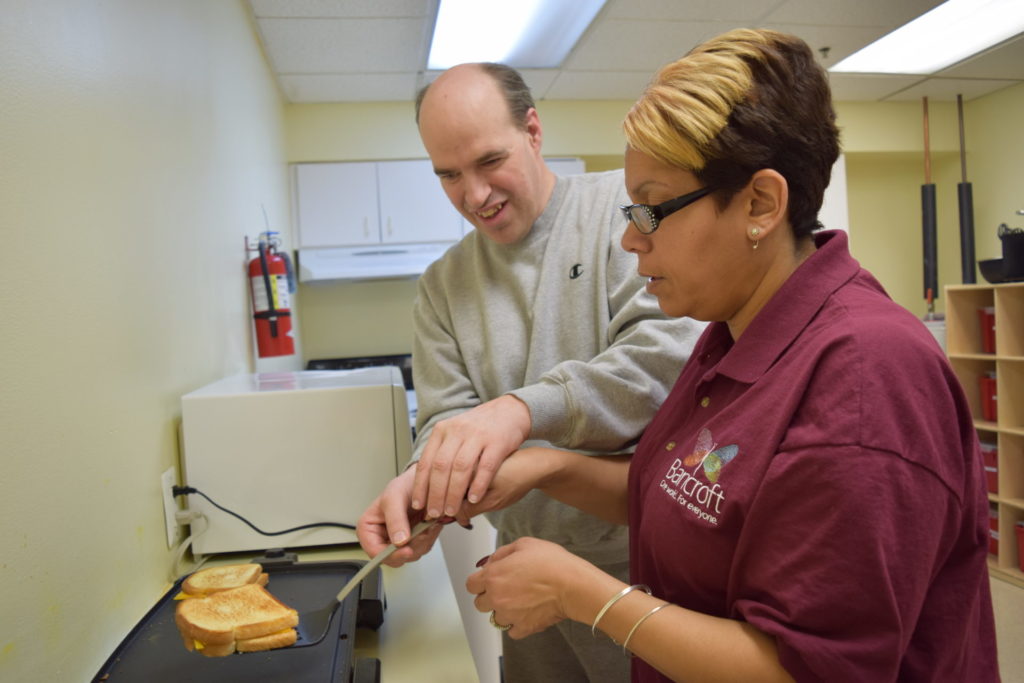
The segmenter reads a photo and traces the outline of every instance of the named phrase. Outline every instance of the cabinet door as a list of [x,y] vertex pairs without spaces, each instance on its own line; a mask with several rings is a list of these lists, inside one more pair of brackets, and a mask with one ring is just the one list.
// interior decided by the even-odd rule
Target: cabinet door
[[545,158],[545,161],[551,171],[558,175],[570,175],[581,174],[585,172],[585,165],[582,159],[573,157],[565,158]]
[[372,162],[348,163],[312,163],[295,165],[295,193],[298,240],[298,248],[347,246],[379,243],[381,237],[377,193],[376,163]]
[[381,241],[387,243],[454,242],[462,237],[461,223],[462,219],[445,194],[429,160],[398,161],[379,162],[378,167],[381,220]]

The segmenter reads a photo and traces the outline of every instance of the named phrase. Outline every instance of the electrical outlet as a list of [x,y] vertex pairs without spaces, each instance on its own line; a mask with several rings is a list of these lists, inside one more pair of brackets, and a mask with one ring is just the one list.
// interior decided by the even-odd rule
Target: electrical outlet
[[160,485],[163,503],[168,548],[172,548],[177,540],[178,532],[178,526],[175,514],[178,509],[175,499],[172,492],[172,488],[177,484],[176,467],[172,466],[161,475]]

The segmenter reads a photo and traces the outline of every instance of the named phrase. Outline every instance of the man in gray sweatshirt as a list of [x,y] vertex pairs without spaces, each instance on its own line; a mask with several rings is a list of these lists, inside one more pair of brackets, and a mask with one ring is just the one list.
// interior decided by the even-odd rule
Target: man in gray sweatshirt
[[[629,452],[665,397],[704,326],[688,319],[667,320],[639,277],[635,258],[619,246],[627,222],[618,207],[629,203],[621,170],[556,178],[541,156],[542,129],[531,95],[517,72],[498,64],[466,64],[449,69],[419,95],[416,111],[421,137],[448,198],[475,229],[421,276],[414,311],[413,377],[417,396],[417,435],[412,466],[390,484],[359,521],[359,539],[370,556],[391,542],[406,543],[410,517],[456,515],[463,498],[480,498],[503,459],[524,444],[543,444],[600,454]],[[616,645],[569,621],[519,641],[502,638],[505,682],[629,681],[629,662]],[[525,535],[556,542],[625,580],[628,576],[626,528],[610,525],[533,491],[512,507],[488,515],[502,545]],[[397,552],[388,562],[395,565],[420,557],[437,539],[436,527]]]

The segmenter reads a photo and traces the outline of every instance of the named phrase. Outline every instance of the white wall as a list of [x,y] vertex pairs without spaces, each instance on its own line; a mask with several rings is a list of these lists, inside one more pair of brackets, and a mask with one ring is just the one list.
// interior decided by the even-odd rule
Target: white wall
[[0,681],[88,681],[124,635],[167,588],[171,563],[158,488],[160,473],[176,462],[180,395],[218,378],[252,368],[243,239],[264,229],[263,206],[273,226],[287,226],[289,213],[283,146],[283,108],[241,0],[0,0],[0,246],[4,271],[0,288],[0,463]]

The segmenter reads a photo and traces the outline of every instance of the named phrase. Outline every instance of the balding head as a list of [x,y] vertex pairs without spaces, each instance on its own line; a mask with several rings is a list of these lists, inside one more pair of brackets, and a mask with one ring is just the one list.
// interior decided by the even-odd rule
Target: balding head
[[498,90],[498,94],[504,98],[512,121],[519,129],[525,129],[527,114],[535,105],[529,89],[518,72],[514,69],[502,64],[486,63],[468,63],[455,66],[441,74],[433,83],[426,86],[418,93],[415,105],[416,121],[420,123],[422,106],[429,94],[448,97],[453,95],[460,97],[466,94],[472,86],[484,84],[488,78]]

